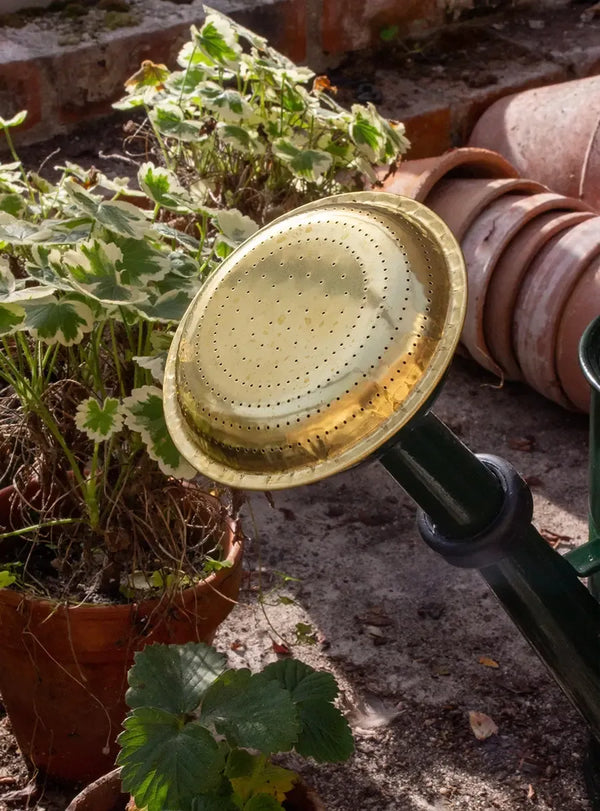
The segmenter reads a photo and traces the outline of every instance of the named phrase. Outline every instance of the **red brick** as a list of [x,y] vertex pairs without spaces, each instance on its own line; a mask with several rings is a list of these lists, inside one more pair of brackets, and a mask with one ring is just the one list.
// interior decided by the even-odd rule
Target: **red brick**
[[423,158],[441,154],[453,146],[452,140],[451,113],[450,109],[446,106],[403,118],[407,136],[411,142],[411,147],[405,157],[410,160]]
[[332,54],[361,49],[376,44],[380,41],[381,30],[388,26],[398,26],[398,37],[403,37],[416,30],[434,26],[442,21],[436,0],[371,0],[367,3],[363,0],[324,0],[322,22],[322,47],[325,52]]
[[28,117],[18,130],[25,131],[32,128],[42,120],[42,80],[39,64],[35,61],[15,61],[7,63],[0,64],[0,109],[4,118],[9,118],[21,110],[28,110]]
[[297,63],[302,63],[306,60],[307,46],[307,25],[306,0],[279,0],[279,2],[266,6],[262,6],[242,11],[236,11],[231,13],[232,18],[259,34],[267,38],[270,45]]

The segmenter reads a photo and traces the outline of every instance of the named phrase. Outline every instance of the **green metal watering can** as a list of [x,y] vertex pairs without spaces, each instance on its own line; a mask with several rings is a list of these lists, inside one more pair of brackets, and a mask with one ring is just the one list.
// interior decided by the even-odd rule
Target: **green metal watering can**
[[532,498],[527,485],[510,464],[499,457],[474,455],[430,410],[459,340],[466,307],[466,276],[460,248],[446,225],[424,205],[396,195],[364,192],[331,197],[297,209],[260,230],[225,260],[201,290],[184,317],[172,345],[165,374],[165,411],[171,436],[185,457],[201,472],[234,488],[274,489],[314,482],[375,456],[420,507],[418,527],[425,542],[454,566],[477,568],[513,620],[600,740],[600,604],[579,578],[600,571],[600,400],[600,320],[589,328],[582,350],[584,368],[593,386],[590,543],[563,557],[551,548],[532,525]]

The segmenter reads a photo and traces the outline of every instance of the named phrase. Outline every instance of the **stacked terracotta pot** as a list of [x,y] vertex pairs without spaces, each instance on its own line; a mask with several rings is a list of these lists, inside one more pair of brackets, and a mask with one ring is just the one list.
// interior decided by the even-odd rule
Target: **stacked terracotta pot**
[[385,180],[382,189],[423,201],[447,223],[462,246],[469,278],[469,301],[461,342],[475,360],[502,378],[526,381],[542,394],[570,409],[589,410],[589,389],[578,363],[578,342],[588,322],[600,311],[600,217],[583,199],[554,192],[541,182],[520,177],[516,168],[498,153],[480,147],[451,150],[442,156],[402,163],[396,173]]

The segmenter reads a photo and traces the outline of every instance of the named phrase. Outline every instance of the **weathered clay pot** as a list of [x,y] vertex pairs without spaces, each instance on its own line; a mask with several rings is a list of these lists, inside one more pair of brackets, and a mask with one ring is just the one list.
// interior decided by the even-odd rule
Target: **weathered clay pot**
[[[89,785],[71,801],[66,811],[124,811],[128,798],[122,791],[119,773],[120,769],[114,769]],[[301,781],[287,796],[284,806],[288,811],[325,811],[325,807],[315,793]]]
[[[115,740],[126,712],[124,696],[127,685],[127,672],[133,660],[134,651],[151,642],[182,643],[189,641],[211,642],[218,626],[230,612],[239,591],[241,577],[242,545],[235,524],[223,513],[223,550],[230,567],[221,569],[196,585],[172,595],[135,604],[108,605],[92,604],[67,605],[36,598],[30,594],[8,589],[0,589],[0,692],[20,749],[37,769],[65,782],[90,781],[113,767],[117,750]],[[0,491],[0,526],[9,524],[10,487]]]
[[532,193],[548,191],[548,189],[535,181],[517,178],[498,178],[494,179],[478,178],[452,178],[440,180],[426,197],[425,204],[443,219],[459,242],[480,212],[493,201],[510,192]]
[[564,308],[557,335],[556,363],[558,376],[562,387],[571,402],[580,410],[588,413],[590,406],[590,387],[581,369],[578,356],[580,340],[588,324],[600,314],[600,255],[590,263],[577,282]]
[[593,216],[593,212],[568,212],[552,211],[537,216],[525,224],[511,240],[499,258],[490,279],[487,294],[485,298],[483,319],[485,339],[491,356],[501,368],[505,379],[514,380],[521,380],[523,376],[513,346],[513,314],[522,281],[525,276],[530,263],[549,239],[560,232]]
[[499,376],[503,376],[502,368],[489,350],[486,340],[486,334],[501,326],[498,322],[498,314],[488,308],[486,322],[485,303],[488,286],[498,261],[511,240],[529,220],[550,209],[582,209],[585,204],[574,198],[569,198],[549,192],[527,195],[510,193],[491,203],[479,216],[465,234],[461,245],[468,272],[469,293],[467,312],[461,340],[473,357],[482,365]]
[[600,208],[600,99],[600,75],[528,90],[501,99],[489,107],[476,124],[469,140],[470,145],[495,150],[512,163],[523,176],[533,178],[566,195],[580,197],[596,209]]
[[462,177],[507,178],[515,178],[519,173],[501,156],[489,150],[464,147],[451,150],[439,156],[411,161],[402,162],[395,173],[387,178],[379,188],[382,191],[399,194],[423,202],[436,183],[451,172],[456,172]]
[[565,305],[578,279],[594,257],[600,254],[600,216],[595,216],[553,237],[540,252],[530,265],[520,290],[515,307],[513,324],[516,354],[525,379],[536,390],[567,408],[573,407],[563,391],[558,378],[556,366],[556,353],[557,335]]

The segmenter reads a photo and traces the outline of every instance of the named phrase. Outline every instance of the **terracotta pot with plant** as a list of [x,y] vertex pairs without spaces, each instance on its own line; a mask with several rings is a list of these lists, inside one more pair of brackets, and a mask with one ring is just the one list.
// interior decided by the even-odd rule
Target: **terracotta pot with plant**
[[[108,178],[99,171],[67,163],[53,181],[26,172],[13,148],[10,131],[25,119],[24,111],[0,123],[15,161],[0,166],[0,397],[3,492],[0,509],[0,690],[20,746],[36,768],[65,780],[88,780],[108,770],[114,761],[114,730],[124,715],[125,674],[134,650],[149,641],[211,640],[216,625],[232,608],[239,585],[241,552],[232,498],[205,481],[200,484],[169,438],[163,415],[162,366],[177,323],[211,270],[253,231],[285,209],[323,195],[360,187],[377,165],[395,163],[407,145],[402,126],[390,124],[370,105],[344,110],[327,94],[328,82],[273,51],[265,40],[212,10],[180,53],[178,71],[147,61],[126,83],[127,95],[117,107],[144,109],[147,117],[131,137],[143,139],[145,159],[137,171],[137,188],[126,178]],[[88,623],[98,618],[100,631],[91,631]],[[212,625],[205,622],[211,609],[217,610]],[[117,669],[108,676],[108,661]]]
[[273,754],[293,751],[321,763],[345,761],[354,751],[352,735],[346,720],[333,703],[339,691],[333,676],[296,660],[284,659],[268,664],[257,674],[245,669],[227,669],[226,658],[208,645],[189,643],[185,645],[150,645],[136,655],[130,674],[127,702],[131,709],[119,738],[121,749],[117,760],[122,768],[84,790],[70,805],[68,811],[123,811],[128,793],[133,798],[129,808],[159,811],[170,809],[216,811],[259,811],[324,811],[321,802],[304,784],[297,773],[272,761]]

